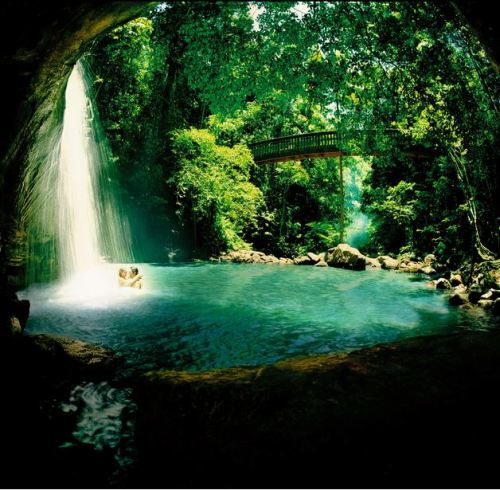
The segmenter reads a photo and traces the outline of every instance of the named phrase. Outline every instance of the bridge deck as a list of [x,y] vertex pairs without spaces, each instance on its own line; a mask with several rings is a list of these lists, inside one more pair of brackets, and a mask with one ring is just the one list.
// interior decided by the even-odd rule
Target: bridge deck
[[[254,143],[248,145],[256,163],[261,164],[282,162],[292,160],[301,160],[307,158],[317,158],[345,156],[380,155],[381,153],[377,148],[377,143],[381,135],[397,138],[399,134],[396,130],[389,129],[384,131],[368,130],[358,130],[347,133],[341,134],[336,131],[327,131],[294,135],[271,139]],[[427,150],[423,152],[410,149],[404,154],[416,158],[426,158],[432,153]],[[356,141],[362,143],[363,152],[358,149],[354,149],[353,145],[348,145],[349,141]]]

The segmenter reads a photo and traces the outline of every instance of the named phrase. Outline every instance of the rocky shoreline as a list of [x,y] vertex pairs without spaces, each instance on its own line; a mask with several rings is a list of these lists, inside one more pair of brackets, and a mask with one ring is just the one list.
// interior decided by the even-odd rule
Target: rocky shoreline
[[424,274],[432,278],[428,285],[447,292],[450,305],[468,308],[479,307],[495,315],[500,315],[500,260],[484,262],[477,264],[473,267],[466,265],[456,270],[451,270],[445,265],[439,263],[434,255],[430,254],[420,261],[407,256],[395,258],[385,254],[374,258],[363,255],[359,250],[346,244],[340,244],[325,252],[317,253],[310,252],[304,255],[293,258],[283,258],[257,251],[249,250],[232,251],[210,260],[220,262],[249,263],[275,265],[307,265],[317,267],[334,267],[360,271],[370,268],[390,270],[399,272]]
[[420,273],[431,275],[436,273],[436,265],[438,271],[444,267],[436,263],[435,255],[428,255],[420,262],[407,257],[396,259],[388,255],[384,255],[374,258],[364,255],[357,249],[347,244],[340,244],[329,249],[325,252],[317,253],[309,252],[305,255],[299,256],[292,259],[275,256],[258,251],[248,250],[231,251],[216,258],[212,258],[211,261],[242,263],[274,264],[281,265],[309,265],[319,267],[335,267],[361,271],[367,268],[380,268],[390,270],[398,270],[403,272]]

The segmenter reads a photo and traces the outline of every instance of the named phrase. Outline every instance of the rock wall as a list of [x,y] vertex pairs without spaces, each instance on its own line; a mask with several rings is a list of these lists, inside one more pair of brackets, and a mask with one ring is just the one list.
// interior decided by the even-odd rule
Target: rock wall
[[500,376],[500,333],[469,333],[459,335],[420,337],[340,355],[309,357],[279,362],[273,366],[226,369],[200,373],[157,371],[146,374],[137,382],[136,399],[138,406],[137,439],[141,478],[139,483],[148,487],[289,488],[399,488],[435,486],[439,487],[480,485],[496,477],[495,453],[481,443],[486,432],[493,442],[500,434],[495,399]]

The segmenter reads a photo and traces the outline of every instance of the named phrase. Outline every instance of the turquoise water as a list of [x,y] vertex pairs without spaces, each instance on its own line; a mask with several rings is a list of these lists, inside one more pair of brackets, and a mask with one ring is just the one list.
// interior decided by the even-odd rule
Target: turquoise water
[[114,349],[124,356],[131,369],[141,370],[160,367],[183,370],[204,370],[213,368],[270,363],[294,356],[345,351],[412,336],[455,332],[464,328],[477,328],[461,310],[449,307],[445,296],[427,285],[428,278],[388,271],[372,270],[358,272],[332,268],[246,264],[218,264],[201,262],[176,265],[138,264],[145,277],[145,288],[141,290],[116,287],[117,265],[103,265],[89,277],[67,285],[28,289],[21,294],[32,301],[27,333],[49,333],[66,335]]

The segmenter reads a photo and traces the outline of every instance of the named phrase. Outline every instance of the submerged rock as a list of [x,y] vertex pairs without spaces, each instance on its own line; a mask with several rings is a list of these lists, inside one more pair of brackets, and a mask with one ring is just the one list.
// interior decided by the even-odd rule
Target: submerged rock
[[365,270],[366,266],[366,259],[364,255],[360,253],[357,249],[346,244],[339,244],[339,245],[328,250],[325,260],[329,266],[355,270]]

